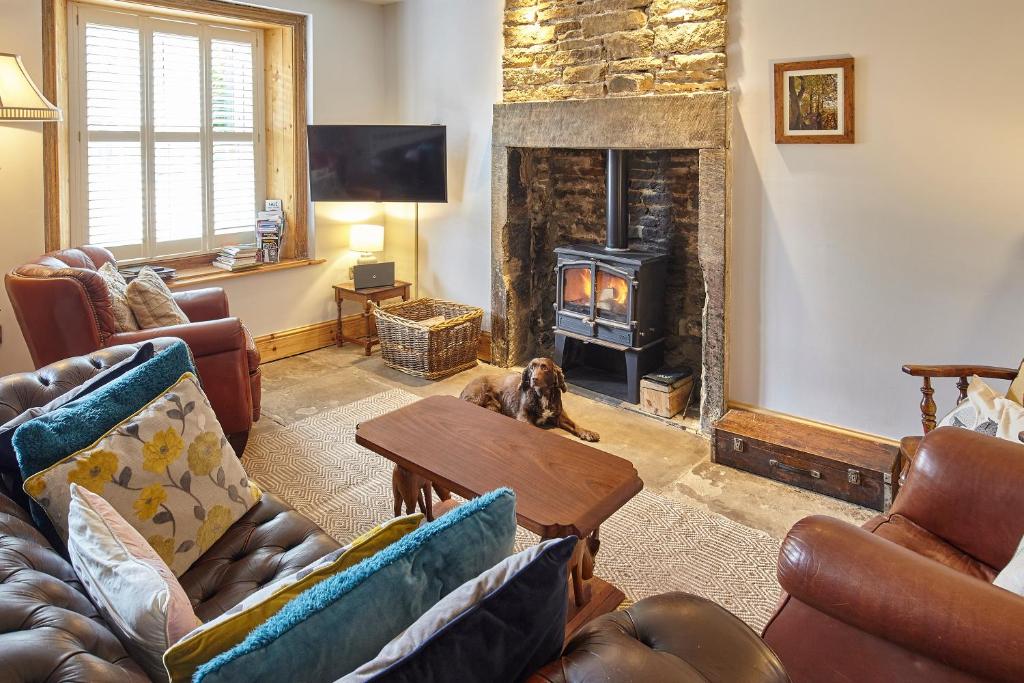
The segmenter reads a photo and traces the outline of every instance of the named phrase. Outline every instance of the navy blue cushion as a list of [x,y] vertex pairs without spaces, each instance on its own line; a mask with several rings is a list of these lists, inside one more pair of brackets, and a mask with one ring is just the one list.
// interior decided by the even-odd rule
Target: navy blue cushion
[[576,536],[547,541],[508,558],[446,596],[383,649],[376,658],[341,680],[347,683],[422,683],[463,683],[467,681],[520,681],[558,657],[562,649],[567,607],[567,566],[576,544]]

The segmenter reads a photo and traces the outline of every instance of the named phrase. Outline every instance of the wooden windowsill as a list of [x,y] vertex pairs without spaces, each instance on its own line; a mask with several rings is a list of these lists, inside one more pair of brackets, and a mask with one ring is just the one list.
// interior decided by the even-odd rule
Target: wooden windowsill
[[306,259],[288,259],[272,264],[262,264],[254,268],[236,272],[222,270],[211,265],[178,270],[174,278],[166,281],[170,289],[177,289],[224,280],[270,272],[318,265],[326,262],[326,259]]

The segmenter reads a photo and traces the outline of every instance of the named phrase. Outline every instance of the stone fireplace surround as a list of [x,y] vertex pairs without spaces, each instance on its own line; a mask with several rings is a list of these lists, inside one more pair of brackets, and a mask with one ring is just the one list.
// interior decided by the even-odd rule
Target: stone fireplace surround
[[516,227],[509,224],[510,180],[510,164],[521,163],[523,149],[579,150],[617,148],[635,150],[695,150],[697,158],[697,252],[705,293],[701,330],[701,380],[700,425],[706,433],[725,409],[726,346],[725,328],[728,176],[727,161],[729,96],[726,92],[574,100],[502,103],[494,106],[492,137],[492,224],[491,228],[492,292],[492,356],[496,364],[506,366],[517,364],[530,352],[532,321],[523,319],[523,302],[518,301],[513,276],[530,269],[511,261]]

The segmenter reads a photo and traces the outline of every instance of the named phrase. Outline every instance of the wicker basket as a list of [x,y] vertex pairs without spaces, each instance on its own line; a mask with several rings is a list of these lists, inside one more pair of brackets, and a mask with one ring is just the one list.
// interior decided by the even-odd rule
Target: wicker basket
[[[473,367],[477,364],[477,355],[483,312],[481,308],[435,299],[422,298],[374,309],[377,333],[380,340],[383,360],[389,366],[409,374],[433,380],[449,376]],[[445,320],[427,327],[419,322],[444,315]]]

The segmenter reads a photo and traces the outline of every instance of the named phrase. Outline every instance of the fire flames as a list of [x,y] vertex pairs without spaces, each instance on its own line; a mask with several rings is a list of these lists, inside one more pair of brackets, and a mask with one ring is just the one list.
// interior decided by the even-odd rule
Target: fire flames
[[[588,305],[594,286],[591,269],[587,268],[571,268],[564,271],[563,299],[567,302]],[[597,281],[598,301],[606,305],[615,304],[624,308],[627,302],[628,292],[625,280],[622,277],[598,270]]]
[[583,302],[588,304],[593,288],[592,274],[590,268],[573,268],[564,270],[564,278],[563,297],[565,301],[577,303]]
[[601,294],[601,301],[612,301],[622,307],[626,306],[627,296],[627,290],[625,280],[621,277],[607,273],[603,271],[598,271],[598,290]]

